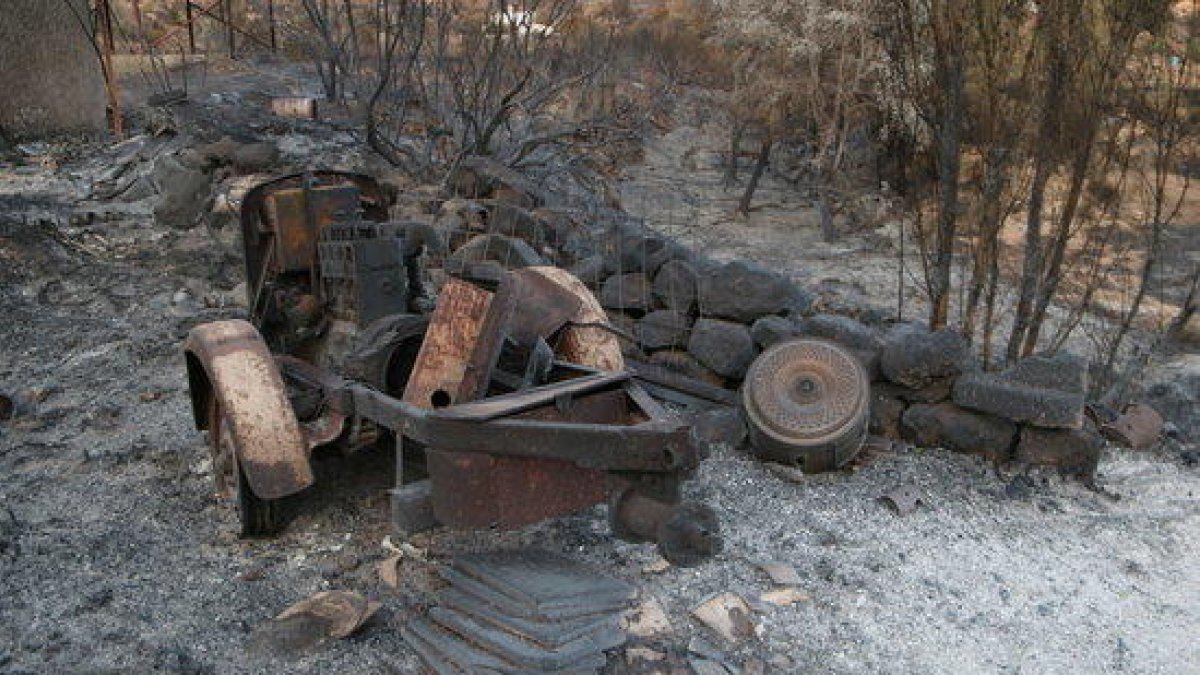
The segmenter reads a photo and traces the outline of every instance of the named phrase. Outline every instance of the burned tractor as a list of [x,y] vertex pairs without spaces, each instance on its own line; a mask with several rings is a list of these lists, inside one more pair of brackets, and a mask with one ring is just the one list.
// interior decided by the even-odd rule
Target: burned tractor
[[312,172],[281,178],[256,187],[242,200],[241,225],[245,249],[249,320],[219,321],[194,327],[186,340],[185,351],[195,424],[207,433],[217,490],[236,505],[243,536],[271,535],[285,525],[279,503],[314,483],[310,454],[319,446],[351,451],[383,442],[395,447],[396,475],[391,497],[393,524],[405,534],[439,524],[461,527],[517,527],[607,502],[613,532],[626,539],[657,542],[664,557],[678,564],[697,563],[721,548],[717,520],[710,508],[681,500],[681,485],[702,459],[686,424],[650,394],[670,392],[670,383],[644,384],[626,369],[617,338],[595,298],[580,281],[558,268],[459,270],[444,279],[434,301],[424,261],[445,252],[445,242],[425,223],[389,222],[386,192],[369,177],[337,172]]

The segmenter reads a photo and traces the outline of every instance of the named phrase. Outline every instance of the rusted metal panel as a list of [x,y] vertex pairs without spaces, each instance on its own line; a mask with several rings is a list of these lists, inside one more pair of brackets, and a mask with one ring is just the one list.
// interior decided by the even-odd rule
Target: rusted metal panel
[[314,477],[309,463],[307,442],[291,406],[276,362],[256,329],[245,320],[230,320],[203,324],[192,329],[184,345],[185,352],[203,368],[204,379],[199,383],[193,381],[193,401],[206,400],[215,395],[227,417],[240,463],[255,495],[264,499],[275,499],[299,492],[313,483]]
[[430,412],[384,395],[361,385],[349,384],[337,404],[343,409],[376,422],[418,442],[486,454],[567,460],[589,468],[604,468],[616,471],[651,472],[687,471],[698,466],[698,454],[690,442],[689,427],[676,421],[655,420],[631,426],[616,424],[581,424],[522,419],[502,419],[480,422],[433,417]]
[[358,209],[359,195],[357,188],[347,185],[306,188],[289,188],[272,192],[266,199],[267,219],[263,222],[269,224],[274,234],[275,249],[274,260],[280,271],[307,271],[316,266],[317,243],[321,228],[334,222],[346,220],[355,216]]
[[607,371],[624,371],[625,364],[617,337],[603,326],[607,324],[608,317],[594,296],[579,279],[562,269],[551,267],[532,267],[524,269],[524,274],[535,274],[579,299],[580,305],[575,315],[571,317],[570,324],[558,333],[557,339],[550,343],[556,355],[563,360]]
[[1101,426],[1101,433],[1107,438],[1132,449],[1142,450],[1150,448],[1159,440],[1165,423],[1163,418],[1156,410],[1145,404],[1136,403],[1128,406],[1122,414],[1112,421]]
[[274,235],[267,204],[269,197],[276,192],[295,189],[316,189],[353,186],[358,192],[358,202],[355,206],[364,219],[382,222],[388,219],[388,200],[382,186],[375,180],[366,175],[333,171],[315,171],[284,176],[261,184],[247,192],[241,204],[240,214],[247,278],[247,299],[252,308],[264,281],[280,272],[279,263],[274,259],[276,250],[272,242]]
[[444,286],[403,396],[405,402],[424,408],[444,407],[462,401],[474,400],[477,396],[481,375],[470,371],[468,366],[481,341],[488,339],[495,340],[496,336],[484,336],[484,326],[495,295],[464,281],[452,278]]
[[[564,397],[574,397],[627,381],[630,377],[624,373],[610,373],[580,378],[564,383],[533,388],[506,395],[494,396],[481,401],[461,404],[433,413],[430,417],[478,421],[484,421],[523,412],[552,403]],[[590,420],[600,423],[617,421],[620,412],[617,417]],[[574,421],[589,421],[581,418]],[[541,416],[535,419],[546,419]]]
[[531,344],[539,338],[547,339],[570,322],[579,318],[585,301],[574,289],[558,282],[543,273],[540,268],[525,268],[512,271],[508,275],[513,284],[516,302],[513,314],[506,329],[509,335],[520,344]]
[[454,526],[475,527],[516,527],[540,521],[553,516],[580,510],[602,502],[606,497],[606,484],[604,472],[581,468],[568,461],[516,458],[462,452],[438,451],[429,453],[427,459],[430,473],[436,485],[440,475],[447,487],[435,489],[433,495],[434,512],[439,522]]

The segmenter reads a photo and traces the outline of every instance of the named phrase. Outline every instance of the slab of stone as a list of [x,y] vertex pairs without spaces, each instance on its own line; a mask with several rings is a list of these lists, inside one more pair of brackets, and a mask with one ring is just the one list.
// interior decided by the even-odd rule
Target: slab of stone
[[869,410],[869,433],[891,439],[902,439],[901,422],[907,404],[899,395],[897,386],[886,383],[876,383],[871,386],[872,401]]
[[983,455],[994,462],[1002,462],[1009,459],[1014,439],[1017,433],[1017,426],[1008,420],[965,410],[950,403],[934,404],[916,404],[909,407],[902,416],[902,430],[906,438],[921,447],[940,447],[951,451]]
[[675,347],[686,347],[692,322],[688,315],[674,310],[658,310],[647,313],[635,326],[635,336],[643,349],[650,351]]
[[520,201],[536,206],[544,205],[547,201],[545,192],[534,181],[518,171],[489,157],[472,156],[463,159],[448,178],[448,186],[454,194],[469,198],[481,198],[491,196],[498,190],[507,190],[524,195]]
[[894,328],[885,340],[880,359],[881,373],[891,382],[914,389],[920,389],[942,378],[952,377],[975,370],[976,365],[967,340],[957,332],[947,329],[932,332],[923,326],[908,324]]
[[799,321],[799,327],[801,334],[830,340],[850,349],[878,352],[883,348],[884,341],[881,332],[876,328],[850,317],[830,314],[817,314]]
[[692,312],[696,305],[697,285],[697,275],[692,265],[682,260],[671,260],[666,262],[660,267],[655,276],[652,290],[654,299],[659,306],[687,313]]
[[755,321],[751,327],[751,334],[755,342],[761,349],[765,349],[777,343],[797,336],[799,332],[797,324],[789,318],[775,315],[763,317]]
[[956,379],[951,377],[934,379],[919,389],[915,389],[898,385],[892,385],[900,398],[909,403],[938,403],[946,401],[951,398],[952,391]]
[[740,596],[730,592],[726,592],[701,604],[692,610],[693,616],[729,643],[736,643],[756,635],[756,626],[751,608]]
[[702,365],[721,376],[734,379],[742,379],[757,353],[754,342],[749,330],[742,324],[713,319],[700,319],[695,322],[688,343],[688,350]]
[[735,261],[699,272],[698,289],[698,300],[701,314],[729,319],[744,323],[751,323],[762,316],[785,313],[793,310],[802,297],[800,291],[792,281],[783,275],[744,261]]
[[780,586],[798,586],[802,583],[802,579],[792,564],[783,562],[765,562],[758,565],[761,570],[768,576],[775,585]]
[[508,269],[546,265],[545,260],[527,243],[519,239],[496,234],[477,235],[450,255],[447,262],[450,267],[460,266],[488,261],[493,261]]
[[650,285],[647,275],[640,273],[629,273],[610,276],[602,285],[599,298],[601,305],[606,308],[638,311],[643,312],[649,311],[652,305]]
[[642,231],[628,231],[627,227],[617,226],[606,235],[606,261],[611,269],[626,272],[641,272],[653,276],[663,264],[682,255],[682,249],[675,242],[660,236]]
[[1104,440],[1097,431],[1089,427],[1075,430],[1047,429],[1030,426],[1024,426],[1021,431],[1020,438],[1016,448],[1015,458],[1018,464],[1055,467],[1064,475],[1079,479],[1088,484],[1093,483],[1104,446]]
[[953,390],[953,402],[963,407],[988,413],[1043,428],[1078,429],[1083,427],[1085,398],[1087,389],[1087,364],[1085,360],[1064,351],[1052,356],[1042,355],[1027,358],[999,373],[968,373],[958,379]]
[[850,317],[831,314],[817,314],[798,321],[799,334],[832,341],[850,350],[859,360],[867,371],[869,379],[876,380],[880,373],[880,359],[884,342],[881,332],[876,328]]
[[550,226],[527,210],[518,206],[496,200],[484,200],[479,203],[487,210],[486,228],[488,232],[522,239],[536,248],[553,242],[554,234]]

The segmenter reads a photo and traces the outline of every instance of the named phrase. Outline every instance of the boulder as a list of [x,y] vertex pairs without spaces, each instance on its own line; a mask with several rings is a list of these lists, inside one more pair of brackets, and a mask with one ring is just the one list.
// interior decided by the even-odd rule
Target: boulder
[[618,224],[609,228],[602,237],[606,261],[611,270],[622,272],[642,272],[653,276],[663,264],[682,255],[683,251],[677,244],[669,239],[626,224]]
[[654,278],[653,289],[653,296],[658,305],[665,308],[687,313],[691,313],[696,304],[697,284],[697,274],[690,264],[681,260],[671,260],[662,264]]
[[185,152],[188,156],[188,162],[200,168],[211,169],[232,164],[234,156],[241,144],[227,136],[217,141],[199,145]]
[[965,410],[949,403],[934,404],[916,404],[909,407],[902,416],[902,430],[905,437],[917,445],[924,447],[939,447],[958,452],[979,454],[994,462],[1004,462],[1010,458],[1013,443],[1018,427],[1010,421]]
[[692,322],[688,315],[672,310],[658,310],[647,313],[635,326],[635,336],[644,350],[656,350],[674,347],[683,347],[687,346],[688,336]]
[[798,335],[798,328],[795,322],[783,316],[772,315],[763,317],[755,321],[751,327],[751,334],[755,342],[761,349],[765,349],[777,343]]
[[930,382],[919,389],[915,389],[898,385],[892,385],[900,398],[909,403],[939,403],[950,399],[955,378],[940,378]]
[[156,160],[152,175],[161,195],[160,201],[154,208],[155,220],[161,225],[179,229],[190,229],[196,222],[197,216],[203,209],[211,191],[211,176],[203,170],[189,166],[175,156],[165,155]]
[[843,346],[852,351],[864,366],[870,379],[877,380],[880,370],[880,357],[884,342],[879,330],[850,317],[830,314],[817,314],[803,319],[799,323],[799,334],[830,340]]
[[1183,437],[1194,444],[1200,444],[1200,354],[1186,354],[1159,367],[1148,376],[1142,401],[1151,406],[1169,422],[1175,425]]
[[909,324],[894,328],[885,340],[880,356],[880,368],[883,376],[892,382],[914,389],[921,389],[942,378],[955,377],[962,373],[974,370],[976,365],[967,340],[957,332],[947,329],[932,332],[923,326]]
[[1064,475],[1080,479],[1089,485],[1093,483],[1104,446],[1104,440],[1089,424],[1086,428],[1065,430],[1059,429],[1044,429],[1027,425],[1022,429],[1015,456],[1017,462],[1024,465],[1047,466],[1055,467]]
[[871,403],[869,409],[869,433],[892,439],[902,439],[902,418],[907,406],[906,402],[898,395],[898,386],[883,383],[877,383],[871,386]]
[[487,211],[486,228],[488,232],[522,239],[536,248],[554,242],[553,229],[526,209],[496,200],[487,200],[480,203]]
[[753,264],[742,261],[735,261],[700,272],[697,286],[699,307],[701,314],[729,319],[743,323],[751,323],[762,316],[795,312],[803,302],[803,294],[787,277]]
[[447,269],[460,270],[466,264],[493,261],[508,269],[545,265],[547,263],[528,244],[519,239],[496,234],[477,235],[452,253],[447,260]]
[[241,145],[233,152],[230,159],[232,164],[237,171],[248,174],[266,172],[278,164],[280,157],[280,151],[274,143],[268,142],[260,142]]
[[673,372],[717,386],[725,387],[724,379],[707,368],[686,351],[676,350],[663,350],[655,352],[649,356],[647,362]]
[[552,234],[554,244],[568,260],[579,261],[594,255],[604,259],[596,250],[593,234],[582,221],[587,216],[568,210],[562,209],[540,208],[531,211],[532,215],[546,225]]
[[1045,428],[1079,429],[1083,427],[1085,398],[1087,389],[1087,361],[1064,351],[1054,355],[1042,355],[1029,357],[998,373],[977,372],[965,374],[957,380],[953,390],[953,401],[960,406]]
[[694,324],[688,344],[688,351],[702,364],[717,374],[732,379],[742,379],[746,371],[757,354],[754,342],[749,330],[743,325],[727,321],[711,319],[700,319]]
[[[509,202],[518,201],[532,208],[544,205],[546,201],[544,191],[530,178],[500,162],[488,157],[471,156],[462,160],[449,176],[447,182],[449,189],[455,194],[472,199],[492,197],[499,191],[504,200]],[[512,193],[519,193],[521,197],[514,197]]]
[[598,288],[607,277],[606,265],[602,256],[598,255],[594,255],[581,260],[569,269],[570,273],[581,281],[590,288]]
[[599,297],[602,306],[606,308],[645,312],[651,309],[652,305],[650,283],[646,275],[641,273],[628,273],[609,277],[602,285]]

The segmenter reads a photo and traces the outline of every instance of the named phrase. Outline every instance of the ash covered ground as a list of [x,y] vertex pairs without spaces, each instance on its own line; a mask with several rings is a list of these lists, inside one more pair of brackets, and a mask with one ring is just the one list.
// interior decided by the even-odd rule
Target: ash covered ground
[[[179,342],[196,323],[240,315],[232,294],[242,275],[229,229],[171,229],[154,224],[152,197],[135,203],[95,198],[95,176],[121,149],[96,146],[49,167],[25,160],[0,171],[0,391],[23,393],[21,415],[0,428],[0,673],[418,672],[419,663],[396,629],[433,599],[437,567],[459,551],[535,546],[561,552],[632,582],[663,605],[672,625],[670,633],[630,643],[663,655],[662,672],[688,672],[689,652],[708,642],[733,673],[757,663],[770,672],[906,673],[1019,672],[1189,672],[1200,662],[1200,549],[1200,475],[1171,447],[1144,453],[1109,449],[1098,480],[1117,500],[1047,474],[1002,477],[978,458],[899,446],[870,456],[852,471],[797,480],[775,473],[737,448],[718,447],[688,490],[721,513],[726,552],[698,568],[656,570],[654,548],[610,539],[602,508],[514,532],[437,531],[410,540],[429,560],[402,560],[399,590],[381,585],[374,566],[385,558],[391,458],[380,452],[318,459],[318,485],[290,506],[297,513],[285,534],[273,540],[237,540],[233,512],[215,501],[203,437],[193,427]],[[383,609],[358,635],[302,652],[281,650],[257,630],[285,607],[323,588],[355,590],[383,603]],[[268,126],[249,131],[274,138],[285,151],[277,172],[311,162],[367,171],[377,167],[342,133]],[[698,603],[729,590],[753,605],[760,636],[729,645],[688,615]],[[785,608],[758,600],[771,584],[757,566],[770,560],[794,564],[808,598]],[[898,484],[914,487],[924,503],[913,513],[900,518],[878,500]],[[620,650],[610,657],[611,673],[636,670]]]

